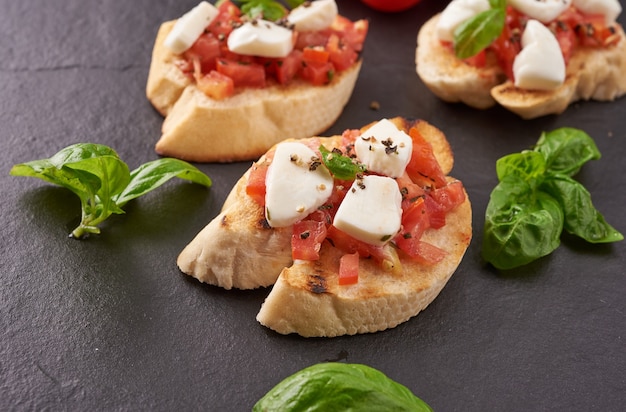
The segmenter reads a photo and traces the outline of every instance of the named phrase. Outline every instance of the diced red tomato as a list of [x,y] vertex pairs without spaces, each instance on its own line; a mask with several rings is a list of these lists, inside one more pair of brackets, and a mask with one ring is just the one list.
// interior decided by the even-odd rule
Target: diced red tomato
[[196,60],[200,62],[202,73],[208,73],[216,68],[216,58],[220,56],[221,48],[219,40],[211,33],[205,33],[200,36],[188,50],[184,52],[183,56],[187,59],[192,60]]
[[319,259],[319,252],[321,248],[321,244],[325,240],[327,231],[325,223],[312,220],[303,220],[294,224],[291,241],[292,249],[292,257],[295,261],[297,259],[311,261]]
[[413,127],[408,131],[412,139],[412,156],[406,168],[406,172],[410,177],[412,181],[424,187],[426,186],[443,187],[446,183],[446,179],[441,167],[435,157],[430,143],[424,139],[417,128]]
[[236,5],[229,0],[221,2],[218,8],[219,12],[218,16],[212,21],[208,28],[208,30],[212,33],[219,39],[228,36],[233,29],[235,23],[241,22],[241,11]]
[[265,87],[265,69],[261,64],[236,61],[221,58],[217,60],[217,71],[233,79],[235,86],[242,87]]
[[343,255],[340,259],[339,268],[339,277],[338,281],[339,285],[346,285],[355,284],[358,282],[359,268],[359,254],[355,252],[355,253]]
[[320,46],[315,46],[313,47],[307,47],[303,49],[302,54],[302,59],[307,65],[311,64],[316,65],[323,65],[329,61],[329,53],[324,47]]
[[412,258],[422,263],[430,265],[441,262],[446,256],[447,252],[433,245],[423,241],[409,237],[397,236],[396,239],[396,243],[402,251]]
[[207,74],[197,78],[196,77],[197,87],[208,96],[217,100],[222,100],[232,95],[234,91],[234,83],[231,77],[222,74],[214,70],[212,70]]
[[270,63],[272,68],[268,68],[274,75],[280,84],[288,84],[295,78],[302,65],[302,52],[299,50],[293,50],[287,57],[275,59]]
[[246,192],[255,202],[261,206],[265,205],[266,184],[265,183],[269,162],[256,163],[251,167],[246,186]]
[[353,48],[341,41],[338,35],[334,34],[329,37],[329,39],[326,48],[328,51],[330,60],[337,71],[342,71],[347,69],[353,65],[358,59],[358,54]]
[[471,66],[479,68],[484,68],[486,65],[486,52],[485,50],[481,50],[480,52],[475,55],[468,58],[463,59],[463,61]]
[[316,86],[328,84],[332,81],[335,72],[332,63],[328,62],[323,64],[308,64],[303,61],[303,66],[301,70],[301,77],[311,83],[311,84]]

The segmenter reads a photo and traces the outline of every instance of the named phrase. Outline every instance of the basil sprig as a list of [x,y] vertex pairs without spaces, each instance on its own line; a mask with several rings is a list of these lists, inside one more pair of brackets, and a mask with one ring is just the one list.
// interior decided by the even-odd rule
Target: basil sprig
[[336,179],[341,180],[354,180],[357,174],[367,171],[365,165],[356,162],[351,158],[335,150],[329,151],[325,146],[320,145],[319,150],[322,156],[322,161]]
[[[289,11],[281,2],[274,0],[239,0],[234,3],[239,3],[242,13],[252,18],[262,18],[266,20],[273,21],[279,20],[287,15]],[[286,3],[289,8],[294,8],[305,2],[303,0],[287,0]],[[219,5],[220,1],[216,4]]]
[[500,269],[510,269],[521,266],[550,253],[558,247],[563,229],[591,243],[607,243],[623,240],[623,235],[606,222],[604,218],[592,203],[590,194],[583,185],[572,178],[588,160],[600,159],[601,155],[592,138],[583,131],[572,128],[562,128],[542,134],[534,149],[504,156],[495,163],[499,183],[493,190],[486,210],[482,253],[485,260]]
[[454,32],[454,48],[455,54],[458,58],[463,59],[474,56],[487,47],[500,36],[504,28],[506,17],[506,0],[489,0],[491,8],[482,12],[465,21],[456,28]]
[[330,362],[312,365],[286,378],[273,388],[254,405],[253,412],[268,411],[357,411],[361,410],[382,411],[395,411],[432,412],[432,408],[416,396],[405,386],[394,381],[381,372],[371,367],[360,364],[350,364],[335,362]]
[[131,172],[127,164],[122,161],[114,150],[104,145],[89,143],[78,143],[65,148],[50,158],[13,165],[10,175],[33,177],[67,188],[78,196],[81,202],[82,215],[80,224],[72,231],[71,236],[80,239],[87,235],[100,233],[98,226],[112,214],[124,214],[122,208],[127,202],[155,189],[175,176],[210,188],[212,183],[209,177],[190,164],[180,160],[171,158],[161,158],[144,164]]

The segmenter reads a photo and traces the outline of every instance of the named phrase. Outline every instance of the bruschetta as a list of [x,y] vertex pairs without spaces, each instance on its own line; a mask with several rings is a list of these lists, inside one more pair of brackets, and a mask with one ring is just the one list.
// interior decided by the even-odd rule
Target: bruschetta
[[321,133],[335,122],[350,98],[362,64],[361,53],[368,29],[367,20],[353,22],[339,15],[334,0],[321,0],[306,3],[293,10],[284,18],[274,21],[248,17],[232,2],[224,0],[216,7],[204,1],[179,19],[163,23],[158,31],[153,51],[146,89],[147,98],[164,118],[162,134],[155,147],[157,154],[198,162],[226,162],[256,159],[277,142],[287,137],[302,138]]
[[394,327],[416,315],[434,300],[459,265],[472,237],[470,202],[461,181],[448,176],[453,166],[452,150],[444,134],[426,121],[393,117],[336,136],[286,140],[277,144],[258,160],[238,181],[227,198],[222,210],[181,252],[177,261],[180,270],[202,282],[228,289],[250,289],[273,286],[256,317],[260,323],[281,334],[295,333],[307,337],[327,337],[374,332]]
[[[420,28],[417,39],[416,66],[417,73],[426,86],[438,97],[449,102],[462,102],[474,108],[485,109],[498,104],[526,119],[561,113],[573,102],[583,100],[611,101],[622,96],[626,91],[626,41],[622,27],[615,20],[622,10],[618,0],[582,0],[508,0],[502,11],[504,25],[499,34],[485,47],[466,58],[459,58],[459,49],[467,46],[468,39],[480,37],[481,30],[493,23],[495,11],[488,0],[453,0],[442,12],[432,17]],[[477,23],[473,26],[469,23],[487,15],[491,16],[492,20],[483,19],[481,29]]]

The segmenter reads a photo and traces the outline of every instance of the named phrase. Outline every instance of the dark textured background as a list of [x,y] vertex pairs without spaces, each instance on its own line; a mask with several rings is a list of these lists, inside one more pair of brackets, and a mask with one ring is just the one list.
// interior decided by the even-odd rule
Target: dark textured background
[[[626,154],[626,102],[574,104],[564,115],[524,121],[500,109],[481,111],[437,101],[418,79],[413,65],[416,31],[425,20],[443,7],[443,2],[428,0],[406,13],[387,15],[372,11],[355,1],[340,1],[341,12],[352,18],[370,18],[370,31],[364,53],[365,64],[350,103],[327,135],[395,115],[427,119],[446,133],[457,156],[453,174],[464,181],[474,207],[474,239],[459,269],[437,299],[420,315],[394,329],[375,334],[329,339],[311,339],[276,335],[254,320],[267,291],[226,291],[201,284],[179,272],[174,259],[202,227],[216,215],[229,189],[250,163],[198,166],[215,180],[211,190],[177,180],[127,205],[125,215],[113,217],[102,226],[103,234],[81,242],[66,237],[81,215],[78,200],[69,192],[34,179],[8,176],[12,164],[48,157],[69,144],[88,141],[111,145],[132,168],[157,157],[153,150],[163,120],[143,96],[153,42],[159,23],[177,17],[195,5],[196,0],[55,0],[0,0],[0,156],[2,257],[0,263],[0,410],[196,410],[245,411],[281,379],[307,366],[330,359],[371,365],[402,383],[438,411],[622,410],[626,401],[626,291],[624,243],[592,246],[566,235],[555,254],[503,276],[484,264],[480,257],[484,212],[490,191],[496,183],[495,162],[500,156],[532,146],[542,131],[567,126],[582,128],[594,137],[604,158],[586,165],[577,178],[589,188],[596,206],[617,229],[626,233],[623,211],[626,200],[623,171]],[[368,109],[372,100],[380,102],[379,112]]]

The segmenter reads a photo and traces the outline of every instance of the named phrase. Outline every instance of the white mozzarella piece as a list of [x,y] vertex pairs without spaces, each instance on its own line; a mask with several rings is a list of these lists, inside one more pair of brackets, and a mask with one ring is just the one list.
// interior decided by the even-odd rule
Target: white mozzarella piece
[[566,72],[565,64],[559,44],[552,32],[544,25],[536,20],[529,20],[522,36],[522,49],[515,59],[513,65],[513,70],[515,81],[515,86],[523,89],[544,90],[554,90],[564,83]]
[[229,36],[227,42],[228,48],[233,52],[244,55],[250,55],[264,57],[285,57],[293,50],[293,32],[287,28],[266,20],[260,19],[249,21],[234,29]]
[[203,32],[206,27],[212,22],[215,17],[219,14],[219,10],[214,6],[206,1],[202,1],[195,7],[189,11],[176,21],[173,28],[164,41],[165,46],[178,55],[190,48]]
[[265,197],[266,209],[266,219],[271,227],[282,227],[289,226],[304,218],[327,201],[333,191],[333,179],[326,166],[311,167],[313,159],[319,162],[319,158],[313,150],[299,142],[284,142],[277,146],[274,157],[268,169],[266,177],[266,193]]
[[387,119],[382,119],[357,138],[355,142],[355,150],[359,161],[365,165],[369,171],[395,178],[401,176],[411,158],[412,152],[412,139],[405,132],[398,129],[392,122]]
[[539,20],[544,23],[547,23],[553,20],[570,7],[572,0],[508,0],[508,3],[515,9],[533,19]]
[[604,15],[606,24],[613,24],[622,11],[622,8],[618,0],[573,0],[573,4],[577,9],[586,14],[600,14]]
[[337,211],[332,224],[340,230],[363,242],[378,246],[382,246],[392,239],[398,232],[401,226],[402,210],[401,205],[402,197],[397,182],[389,177],[373,175],[366,175],[361,179],[357,178],[344,198]]
[[489,9],[490,5],[488,0],[452,0],[442,12],[436,27],[436,34],[440,40],[453,42],[454,38],[454,32],[460,24],[480,13]]
[[295,30],[300,31],[315,31],[322,30],[330,26],[334,21],[338,13],[338,8],[335,0],[318,0],[311,2],[306,2],[292,10],[287,17],[288,23],[294,25]]

